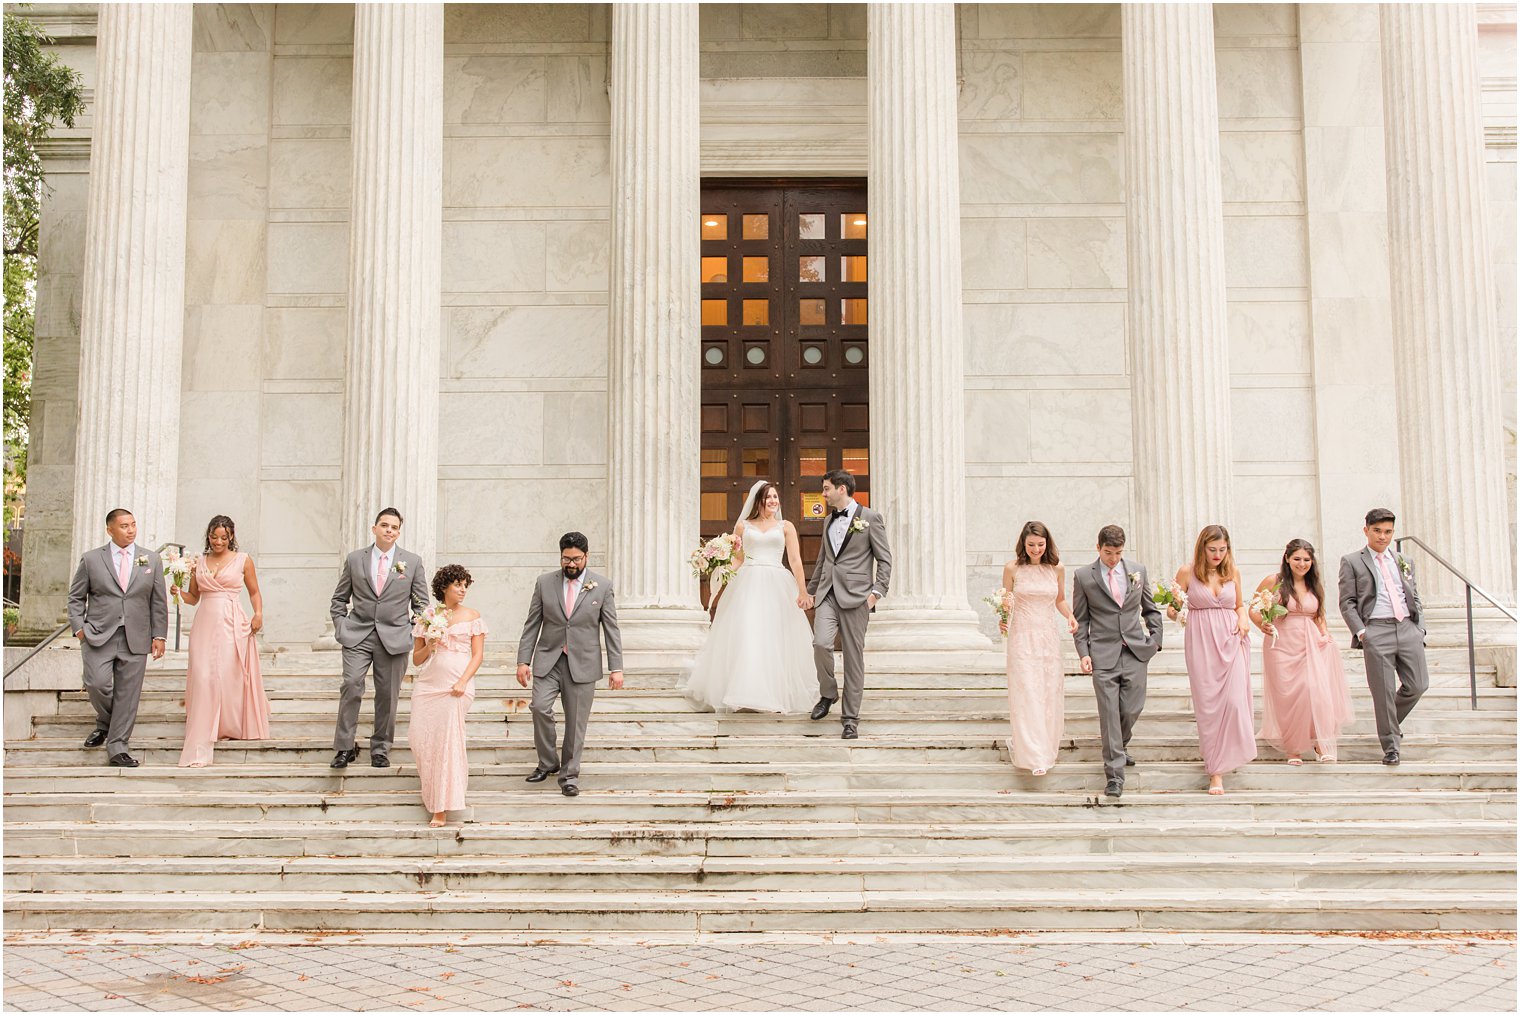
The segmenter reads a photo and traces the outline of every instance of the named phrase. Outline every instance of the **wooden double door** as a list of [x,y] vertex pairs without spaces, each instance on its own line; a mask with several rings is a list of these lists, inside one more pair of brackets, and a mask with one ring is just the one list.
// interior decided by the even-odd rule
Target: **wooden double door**
[[705,540],[731,529],[751,485],[764,478],[779,486],[784,516],[798,527],[806,570],[816,557],[827,512],[819,490],[824,473],[843,467],[857,477],[859,502],[870,500],[868,274],[866,192],[863,180],[787,182],[704,181],[701,206],[702,388],[701,534]]

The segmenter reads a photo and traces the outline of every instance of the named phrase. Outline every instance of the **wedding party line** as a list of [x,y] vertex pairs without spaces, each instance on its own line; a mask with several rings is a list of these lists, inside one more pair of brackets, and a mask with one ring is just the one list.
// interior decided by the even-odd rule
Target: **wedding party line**
[[[1057,763],[1066,719],[1060,624],[1071,638],[1096,698],[1106,797],[1122,797],[1132,732],[1144,709],[1148,667],[1163,643],[1164,617],[1181,627],[1186,672],[1209,795],[1222,795],[1225,776],[1256,759],[1259,738],[1297,767],[1311,751],[1320,763],[1336,762],[1339,735],[1354,718],[1347,676],[1326,624],[1327,592],[1316,548],[1299,537],[1286,543],[1278,567],[1248,590],[1225,526],[1208,524],[1197,535],[1192,556],[1167,580],[1125,556],[1126,535],[1119,525],[1104,525],[1095,538],[1096,559],[1067,573],[1050,528],[1034,520],[1024,524],[998,590],[986,597],[1005,636],[1010,731],[1006,741],[1012,765],[1040,778]],[[867,627],[878,603],[890,594],[892,549],[884,517],[855,499],[855,476],[835,469],[820,484],[829,512],[814,567],[804,574],[796,527],[782,516],[779,487],[763,479],[752,486],[732,529],[691,553],[693,573],[709,580],[712,624],[681,684],[685,698],[706,711],[802,714],[821,721],[838,705],[842,740],[860,737]],[[210,766],[217,741],[269,739],[269,715],[256,640],[264,619],[255,561],[239,548],[233,519],[218,514],[207,524],[201,554],[163,556],[138,544],[133,512],[117,507],[106,515],[107,543],[82,555],[68,595],[69,624],[81,647],[84,685],[96,715],[86,748],[103,747],[109,766],[136,768],[130,747],[148,660],[165,654],[170,596],[196,609],[188,646],[182,767]],[[346,555],[329,606],[343,665],[330,768],[342,770],[357,760],[359,713],[367,683],[375,689],[370,766],[389,768],[401,690],[409,664],[416,665],[407,735],[431,826],[465,809],[468,780],[466,725],[489,628],[480,613],[464,603],[474,579],[461,564],[446,564],[428,576],[421,558],[399,546],[404,518],[390,506],[376,513],[371,543]],[[570,531],[559,539],[559,566],[536,579],[518,646],[516,676],[532,718],[537,759],[527,783],[555,778],[564,796],[577,796],[586,731],[597,685],[605,672],[614,691],[625,683],[613,577],[590,570],[588,537]],[[1411,561],[1392,548],[1396,517],[1376,507],[1364,515],[1365,548],[1340,558],[1336,593],[1340,614],[1363,656],[1383,765],[1400,763],[1401,725],[1428,687],[1422,605]],[[1263,711],[1257,732],[1250,671],[1252,627],[1262,633]],[[835,643],[842,649],[843,674],[836,673]],[[566,727],[559,736],[556,702]]]

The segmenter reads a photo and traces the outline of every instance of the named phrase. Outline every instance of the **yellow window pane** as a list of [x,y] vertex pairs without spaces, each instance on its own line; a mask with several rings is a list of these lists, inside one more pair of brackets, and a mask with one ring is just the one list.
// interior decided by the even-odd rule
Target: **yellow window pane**
[[859,213],[845,213],[841,215],[841,237],[845,239],[867,239],[867,215],[863,212]]
[[769,258],[764,256],[758,257],[745,256],[743,260],[743,281],[747,283],[760,282],[769,282]]
[[742,238],[746,240],[761,240],[768,239],[768,233],[769,215],[764,213],[744,214],[742,220]]
[[705,240],[722,240],[727,239],[727,215],[723,213],[704,213],[701,218],[701,238]]
[[728,495],[723,492],[703,492],[701,496],[701,517],[703,521],[724,521],[728,519]]
[[743,450],[742,476],[749,478],[767,478],[770,474],[770,450],[765,448],[753,449]]
[[863,298],[841,300],[841,323],[847,325],[867,325],[867,300]]
[[804,326],[823,326],[825,322],[825,299],[801,299],[799,303],[799,323]]
[[701,301],[702,307],[702,325],[707,326],[711,325],[720,326],[726,325],[728,321],[727,314],[727,301],[722,299],[705,299]]
[[855,448],[845,448],[842,453],[842,468],[857,476],[867,475],[869,471],[868,454],[867,449]]
[[703,449],[701,461],[701,477],[723,477],[729,475],[729,454],[727,449]]
[[825,449],[804,449],[799,452],[799,471],[802,476],[821,476],[828,471]]
[[744,299],[743,304],[743,325],[748,326],[766,326],[769,322],[769,301],[764,299]]
[[701,260],[701,279],[703,283],[723,283],[728,281],[728,275],[727,256],[703,256]]
[[840,280],[846,282],[868,282],[867,271],[867,257],[863,255],[846,255],[841,257],[841,267]]

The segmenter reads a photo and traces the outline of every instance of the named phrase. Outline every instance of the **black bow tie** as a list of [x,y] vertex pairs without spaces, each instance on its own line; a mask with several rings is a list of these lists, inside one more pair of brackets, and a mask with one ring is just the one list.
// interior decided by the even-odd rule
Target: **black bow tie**
[[846,518],[850,515],[848,509],[843,510],[837,510],[831,511],[830,517],[830,521],[841,518]]

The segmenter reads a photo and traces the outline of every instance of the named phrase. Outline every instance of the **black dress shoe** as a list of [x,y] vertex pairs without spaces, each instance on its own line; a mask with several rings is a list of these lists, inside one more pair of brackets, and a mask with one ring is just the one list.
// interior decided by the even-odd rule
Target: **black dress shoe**
[[1391,750],[1386,752],[1382,760],[1382,764],[1386,766],[1395,767],[1400,764],[1400,756],[1398,750]]
[[372,768],[388,768],[390,764],[388,755],[383,753],[372,753],[370,761]]
[[124,752],[110,756],[108,764],[112,767],[123,768],[135,768],[139,766],[139,761]]
[[567,797],[574,797],[579,795],[579,790],[576,784],[572,783],[566,783],[561,788],[563,795]]
[[1118,798],[1122,796],[1123,786],[1119,780],[1108,780],[1105,790],[1105,796],[1112,798]]
[[848,740],[853,740],[858,738],[857,724],[854,722],[844,722],[841,739]]
[[524,780],[529,783],[538,783],[544,781],[548,776],[559,772],[558,768],[548,770],[537,768]]
[[349,763],[356,759],[358,752],[356,748],[352,748],[347,750],[338,750],[329,766],[333,769],[342,769],[347,767]]
[[105,742],[107,734],[106,731],[98,730],[93,730],[87,737],[84,742],[84,748],[93,748],[101,746]]
[[831,706],[838,700],[825,697],[821,697],[810,714],[810,718],[814,720],[819,720],[825,717],[829,713]]
[[1135,759],[1131,756],[1126,755],[1125,767],[1135,767],[1136,763]]

